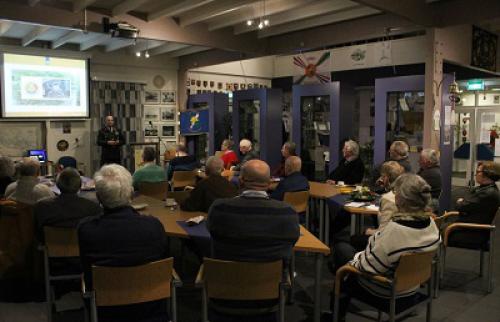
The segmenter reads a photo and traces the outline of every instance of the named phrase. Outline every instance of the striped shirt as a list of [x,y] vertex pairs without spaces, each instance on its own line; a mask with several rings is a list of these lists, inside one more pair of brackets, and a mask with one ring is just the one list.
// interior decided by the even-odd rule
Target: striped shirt
[[[410,252],[432,251],[436,249],[441,241],[438,228],[431,219],[423,221],[391,221],[383,229],[378,231],[369,238],[368,244],[365,250],[360,252],[356,253],[350,264],[362,272],[392,277],[402,254]],[[391,293],[390,288],[386,285],[374,282],[365,278],[359,278],[359,284],[372,294],[379,297],[389,298]],[[398,297],[413,295],[420,285],[414,287],[397,294]]]

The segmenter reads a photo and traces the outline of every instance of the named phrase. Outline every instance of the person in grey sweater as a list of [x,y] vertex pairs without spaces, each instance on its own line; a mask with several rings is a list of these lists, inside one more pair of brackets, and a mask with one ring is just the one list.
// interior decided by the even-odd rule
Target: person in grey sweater
[[8,199],[14,200],[23,204],[32,205],[44,198],[51,198],[55,196],[51,189],[46,185],[40,183],[38,178],[40,174],[40,164],[38,160],[28,158],[24,158],[18,168],[19,174],[20,176],[18,180],[8,185],[5,191],[5,198]]

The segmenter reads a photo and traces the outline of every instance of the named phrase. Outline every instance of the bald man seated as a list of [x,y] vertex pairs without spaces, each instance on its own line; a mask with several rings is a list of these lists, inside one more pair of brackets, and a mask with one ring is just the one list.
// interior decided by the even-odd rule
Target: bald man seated
[[285,192],[290,192],[305,191],[309,190],[309,183],[307,178],[301,174],[301,159],[296,156],[291,156],[286,159],[284,173],[285,171],[285,176],[283,180],[281,180],[276,188],[271,194],[271,198],[278,200],[283,200]]
[[207,177],[199,182],[191,192],[189,197],[181,205],[181,209],[187,211],[196,211],[207,212],[214,201],[223,198],[231,198],[236,196],[238,192],[237,187],[228,181],[227,178],[221,176],[221,173],[224,169],[224,163],[222,159],[214,156],[207,159],[205,170]]
[[[212,257],[217,259],[248,262],[270,262],[283,259],[286,268],[291,257],[293,247],[299,237],[300,233],[298,217],[293,208],[284,202],[268,198],[267,191],[270,180],[270,167],[262,160],[250,160],[245,163],[241,169],[239,178],[243,191],[238,197],[229,199],[219,199],[214,202],[208,213],[207,226],[212,238]],[[237,307],[266,307],[276,305],[275,301],[230,301],[230,303],[216,301],[218,305]],[[245,321],[273,321],[273,317],[268,315],[264,316],[259,315],[250,320],[245,317]],[[211,321],[226,321],[215,313],[215,317],[209,317]]]

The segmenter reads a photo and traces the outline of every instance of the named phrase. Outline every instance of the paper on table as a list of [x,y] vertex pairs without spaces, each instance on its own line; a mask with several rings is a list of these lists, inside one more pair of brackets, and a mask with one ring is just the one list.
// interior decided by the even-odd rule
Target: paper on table
[[365,209],[370,210],[379,211],[379,207],[375,205],[370,205],[365,207],[367,208]]
[[347,207],[353,207],[358,208],[363,206],[366,204],[363,202],[350,202],[344,205]]

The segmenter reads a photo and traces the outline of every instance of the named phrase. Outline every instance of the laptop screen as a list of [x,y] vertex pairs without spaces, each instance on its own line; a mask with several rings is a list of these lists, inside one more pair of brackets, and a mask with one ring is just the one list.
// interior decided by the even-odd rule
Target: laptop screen
[[32,158],[37,158],[40,163],[43,163],[47,161],[47,154],[46,150],[42,149],[38,150],[28,150],[28,156]]

